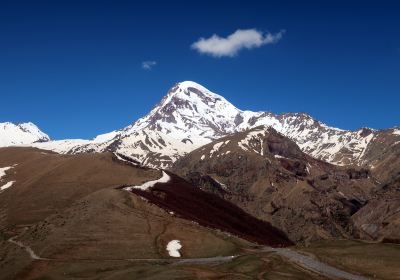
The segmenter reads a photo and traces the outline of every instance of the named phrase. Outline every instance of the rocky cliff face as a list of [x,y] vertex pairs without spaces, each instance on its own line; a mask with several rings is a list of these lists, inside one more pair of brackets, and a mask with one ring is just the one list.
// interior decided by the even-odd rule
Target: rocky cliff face
[[351,218],[351,229],[354,236],[361,239],[373,240],[394,243],[400,243],[400,173],[396,174],[392,179],[385,183],[378,185],[376,190],[364,207],[363,207]]

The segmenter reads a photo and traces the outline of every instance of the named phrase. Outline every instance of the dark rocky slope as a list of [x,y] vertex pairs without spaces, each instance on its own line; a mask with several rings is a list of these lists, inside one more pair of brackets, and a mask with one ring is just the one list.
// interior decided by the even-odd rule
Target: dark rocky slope
[[248,131],[234,134],[215,141],[194,151],[176,162],[172,170],[189,180],[191,183],[231,201],[258,218],[268,221],[285,232],[294,241],[307,242],[320,239],[350,237],[348,227],[351,216],[359,210],[368,200],[376,184],[368,169],[356,168],[342,168],[315,159],[302,152],[294,142],[270,128],[259,127]]
[[371,197],[364,207],[363,207],[354,215],[353,215],[351,220],[352,224],[353,235],[358,238],[370,240],[374,240],[386,242],[400,243],[400,172],[388,182],[380,185],[376,191],[371,196]]

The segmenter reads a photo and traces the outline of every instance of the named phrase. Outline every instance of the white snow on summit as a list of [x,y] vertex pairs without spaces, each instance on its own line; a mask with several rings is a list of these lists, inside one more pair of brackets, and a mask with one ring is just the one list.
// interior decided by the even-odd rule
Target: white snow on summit
[[9,122],[0,123],[0,147],[29,144],[36,142],[42,142],[50,140],[49,136],[41,131],[36,125],[30,122],[26,123],[16,124]]

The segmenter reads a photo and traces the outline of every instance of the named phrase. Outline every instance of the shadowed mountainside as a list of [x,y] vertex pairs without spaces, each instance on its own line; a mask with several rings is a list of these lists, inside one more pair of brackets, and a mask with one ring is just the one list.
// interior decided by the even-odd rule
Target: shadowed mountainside
[[179,177],[170,173],[171,180],[166,183],[158,183],[148,190],[132,189],[131,192],[141,196],[158,206],[172,212],[179,217],[196,222],[203,226],[220,230],[231,233],[247,240],[261,244],[276,247],[281,247],[293,245],[283,232],[275,228],[268,223],[255,218],[235,205],[213,194],[208,193],[191,185],[186,181]]

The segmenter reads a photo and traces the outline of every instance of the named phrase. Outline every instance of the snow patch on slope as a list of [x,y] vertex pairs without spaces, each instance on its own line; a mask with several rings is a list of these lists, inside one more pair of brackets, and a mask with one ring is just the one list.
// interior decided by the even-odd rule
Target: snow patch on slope
[[30,146],[45,150],[50,150],[56,152],[56,153],[65,154],[69,152],[75,148],[92,143],[90,140],[78,139],[68,139],[66,140],[57,140],[45,142],[35,143],[32,144],[28,146]]
[[7,166],[9,167],[4,167],[0,168],[0,180],[6,175],[6,171],[12,169],[10,168],[14,168],[11,166]]
[[[7,166],[9,167],[4,167],[0,168],[0,182],[4,181],[3,180],[3,178],[6,174],[6,170],[7,171],[13,168],[15,166]],[[16,181],[10,181],[0,186],[0,192],[1,192],[7,189],[12,186],[15,182]]]
[[168,243],[166,248],[168,252],[171,257],[181,257],[181,255],[179,251],[182,247],[182,246],[179,240],[173,240]]
[[253,151],[261,155],[264,155],[263,146],[263,138],[266,134],[266,132],[265,128],[259,128],[261,129],[256,129],[247,133],[246,137],[238,142],[238,146],[245,151]]
[[289,159],[285,157],[277,154],[275,154],[274,157],[278,159]]
[[132,186],[124,188],[125,190],[130,191],[133,189],[148,190],[146,189],[153,187],[155,184],[160,183],[167,183],[170,179],[170,177],[166,172],[162,171],[162,177],[156,180],[150,181],[147,182],[141,185],[137,186]]
[[210,152],[210,156],[212,156],[216,151],[217,153],[220,148],[224,143],[225,142],[219,142],[215,144]]
[[116,136],[118,135],[118,131],[114,131],[107,133],[96,136],[92,141],[96,143],[103,142],[111,140]]
[[211,178],[220,185],[222,189],[227,190],[228,189],[227,185],[222,183],[213,177]]
[[0,192],[1,192],[11,187],[15,182],[16,181],[10,181],[8,182],[2,186],[0,188]]

